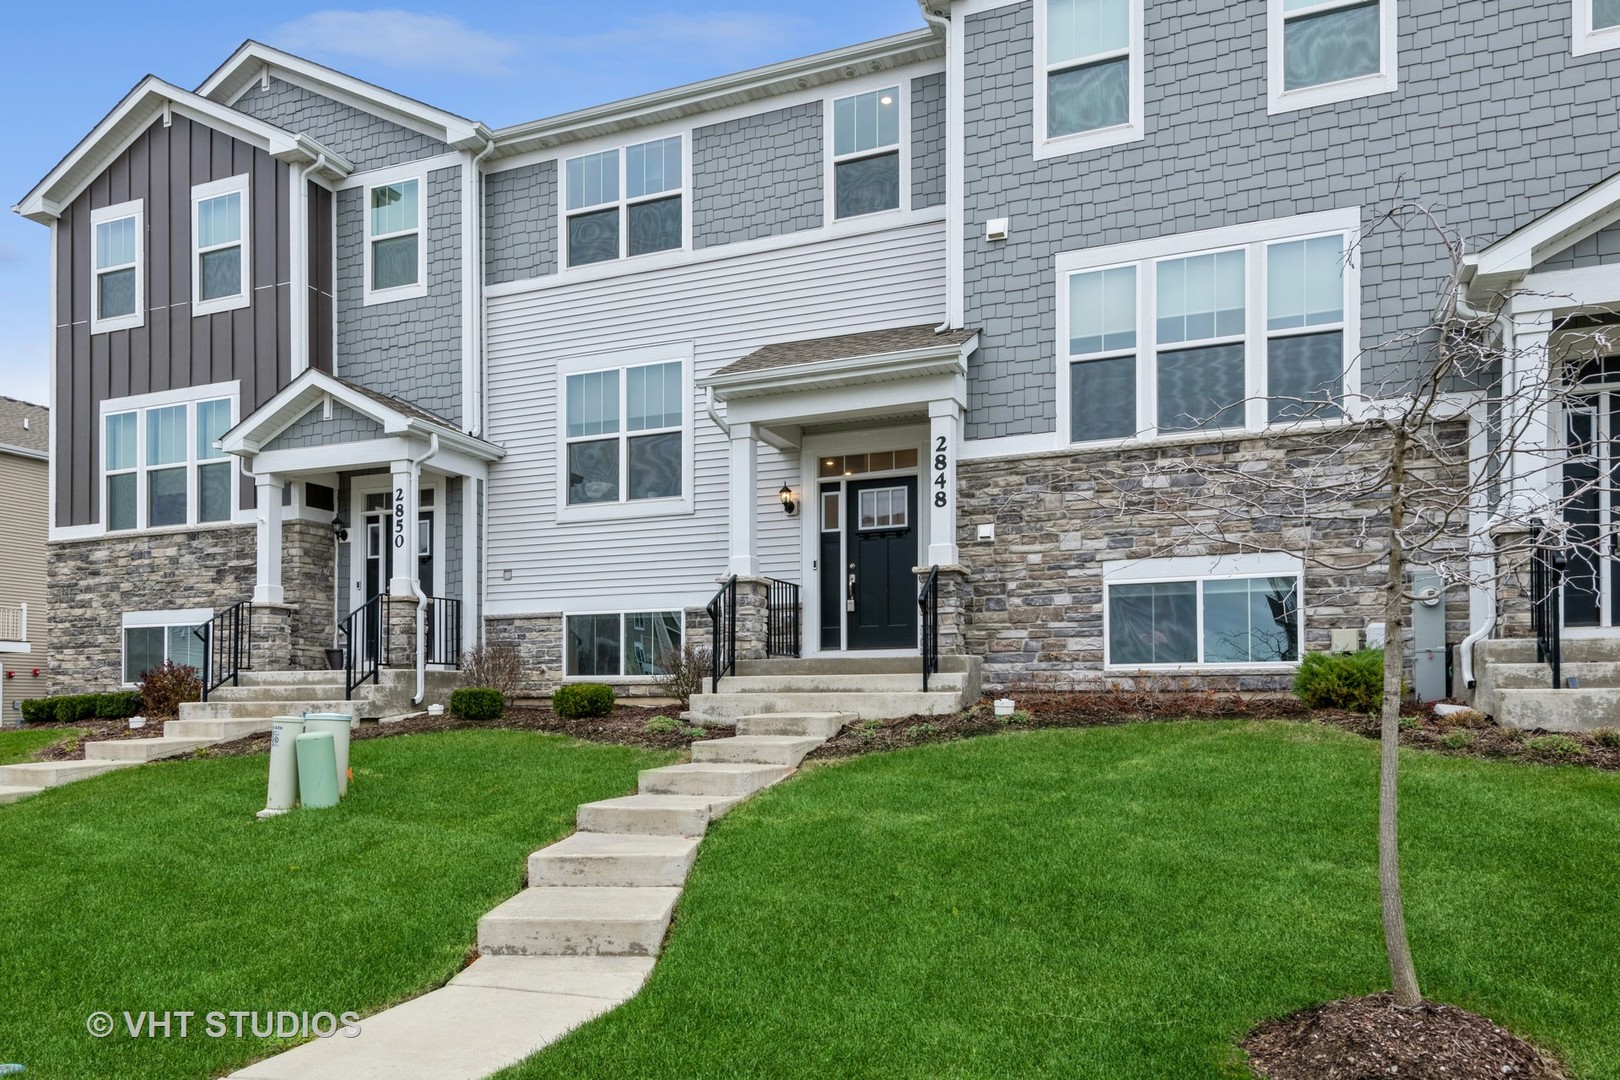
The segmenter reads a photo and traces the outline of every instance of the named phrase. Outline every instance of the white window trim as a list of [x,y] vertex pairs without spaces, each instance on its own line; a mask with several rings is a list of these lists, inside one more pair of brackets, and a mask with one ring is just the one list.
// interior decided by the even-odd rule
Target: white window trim
[[1129,0],[1130,43],[1126,54],[1130,60],[1128,122],[1110,127],[1052,137],[1048,137],[1048,75],[1050,66],[1047,62],[1047,0],[1034,0],[1035,23],[1033,53],[1033,158],[1041,159],[1096,150],[1145,139],[1145,0]]
[[[1361,388],[1360,297],[1358,234],[1360,223],[1359,207],[1185,234],[1077,252],[1060,253],[1055,259],[1056,317],[1053,350],[1056,367],[1056,446],[1094,449],[1182,439],[1205,440],[1224,431],[1264,432],[1340,426],[1354,413]],[[1239,248],[1246,250],[1245,380],[1244,425],[1215,430],[1158,432],[1154,357],[1157,353],[1156,327],[1154,264],[1158,261]],[[1267,421],[1266,376],[1266,343],[1274,332],[1265,327],[1266,283],[1265,249],[1269,244],[1343,233],[1348,257],[1344,272],[1345,302],[1342,326],[1346,355],[1341,401],[1344,417],[1326,420]],[[1137,342],[1135,346],[1137,415],[1136,434],[1125,438],[1071,442],[1071,360],[1068,349],[1070,320],[1068,279],[1071,274],[1128,265],[1137,266]],[[1094,358],[1128,351],[1116,350]]]
[[[90,317],[91,333],[96,334],[144,326],[145,302],[145,241],[143,200],[134,200],[91,210],[90,301]],[[99,282],[97,225],[130,217],[135,220],[135,299],[134,310],[131,314],[103,319],[99,317]]]
[[1572,33],[1571,54],[1577,57],[1620,47],[1620,25],[1600,28],[1593,28],[1593,0],[1572,0]]
[[[680,622],[680,641],[678,648],[684,650],[687,639],[685,608],[680,607],[659,609],[653,608],[623,608],[600,610],[572,610],[563,612],[562,681],[566,683],[597,683],[608,679],[615,683],[636,684],[653,684],[667,677],[662,675],[631,675],[623,674],[625,663],[625,635],[624,618],[630,614],[675,614]],[[568,637],[568,619],[576,617],[597,617],[618,616],[620,629],[620,673],[615,675],[571,675],[567,673]]]
[[[428,224],[426,207],[428,182],[425,169],[411,172],[380,174],[362,186],[363,305],[367,306],[427,296],[427,270]],[[415,283],[378,290],[373,288],[373,245],[377,240],[410,235],[413,231],[418,237],[417,279]],[[413,180],[417,182],[418,211],[416,228],[376,236],[372,235],[372,193],[376,188],[400,185]]]
[[[250,224],[251,220],[250,179],[248,173],[194,186],[191,195],[191,266],[193,317],[248,307],[252,294]],[[201,257],[204,253],[199,245],[198,208],[202,202],[233,193],[240,193],[239,213],[240,217],[239,242],[241,263],[241,291],[237,294],[205,300],[201,298]],[[210,250],[232,246],[218,245]]]
[[[644,138],[594,141],[571,148],[578,151],[557,159],[557,271],[559,275],[581,275],[607,267],[622,266],[628,261],[637,266],[644,260],[683,254],[692,251],[692,129],[685,128],[660,134],[650,133]],[[681,171],[679,188],[632,198],[627,195],[628,148],[662,140],[679,137],[681,144]],[[677,247],[635,255],[629,255],[629,205],[681,197],[681,244]],[[619,253],[617,258],[574,266],[569,265],[568,221],[570,217],[611,208],[617,208],[619,224]],[[569,161],[617,149],[618,197],[614,200],[568,210],[567,175]]]
[[[240,462],[228,456],[206,462],[232,464],[231,516],[224,520],[203,522],[196,520],[199,512],[197,466],[206,463],[196,456],[196,406],[199,402],[229,399],[233,425],[240,422],[240,383],[234,381],[103,400],[98,408],[96,479],[97,525],[87,528],[84,535],[131,536],[155,533],[214,529],[252,522],[254,511],[240,509]],[[187,523],[152,527],[147,524],[148,510],[145,476],[152,470],[146,463],[146,410],[176,405],[187,405],[187,458],[184,464],[187,480]],[[136,414],[136,467],[115,472],[136,475],[136,525],[133,529],[108,529],[106,420],[109,416],[125,413]],[[181,462],[158,468],[180,468]]]
[[[1295,671],[1305,654],[1306,612],[1303,559],[1284,553],[1256,553],[1224,556],[1200,556],[1112,561],[1102,563],[1102,642],[1105,672],[1116,673],[1140,671],[1230,673],[1279,673]],[[1293,577],[1296,581],[1296,600],[1299,617],[1299,637],[1296,646],[1300,660],[1275,662],[1218,663],[1195,662],[1160,664],[1113,664],[1109,655],[1111,638],[1109,592],[1112,585],[1182,582],[1197,582],[1196,635],[1200,656],[1203,652],[1203,582],[1222,580],[1249,579],[1261,577]]]
[[[879,220],[909,213],[912,201],[912,136],[910,82],[914,75],[891,71],[839,86],[841,92],[823,99],[823,222],[828,226],[846,226],[852,222]],[[835,157],[835,105],[837,101],[893,86],[897,92],[898,132],[895,148],[898,154],[899,171],[897,204],[894,208],[841,218],[836,216],[836,164],[880,155],[888,150],[887,146]]]
[[[555,386],[556,520],[559,524],[621,520],[642,520],[694,513],[694,352],[690,343],[563,359],[557,365]],[[622,407],[625,391],[624,369],[670,362],[682,363],[681,495],[670,498],[629,500],[623,497],[619,502],[572,505],[568,503],[566,380],[571,375],[611,370],[618,370]],[[627,438],[621,407],[619,440]],[[621,451],[621,471],[627,464]]]
[[[1393,91],[1398,88],[1397,23],[1397,0],[1378,0],[1380,27],[1380,69],[1375,73],[1289,91],[1284,89],[1285,60],[1283,0],[1267,0],[1268,114],[1279,114]],[[1289,19],[1356,4],[1362,0],[1322,0],[1308,8],[1288,13]]]
[[[167,628],[179,626],[198,626],[211,621],[216,613],[212,608],[198,608],[161,611],[127,611],[122,613],[120,633],[120,679],[123,675],[127,658],[127,630],[137,628]],[[121,682],[122,686],[136,686],[134,682]],[[165,659],[170,659],[167,655],[167,637],[165,634]]]

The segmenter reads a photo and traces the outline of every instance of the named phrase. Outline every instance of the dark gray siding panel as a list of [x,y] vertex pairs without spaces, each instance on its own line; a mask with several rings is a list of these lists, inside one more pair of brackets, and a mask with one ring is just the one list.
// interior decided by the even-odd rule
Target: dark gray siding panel
[[915,78],[911,81],[912,205],[914,209],[943,205],[946,197],[946,85],[944,72]]
[[1573,269],[1620,263],[1620,222],[1600,230],[1535,266],[1537,271]]
[[485,178],[485,282],[492,284],[555,274],[557,266],[557,162],[552,160],[491,174]]
[[[64,210],[57,228],[57,416],[57,527],[93,524],[97,519],[100,436],[96,419],[103,399],[239,380],[243,416],[274,394],[290,378],[290,261],[287,217],[289,169],[262,151],[177,115],[168,127],[156,120]],[[250,175],[251,301],[246,308],[198,317],[191,315],[191,186],[242,174]],[[146,312],[143,327],[91,335],[91,214],[95,208],[141,199],[144,211],[143,260]],[[244,485],[241,506],[252,505],[251,487]]]
[[701,248],[818,228],[823,220],[823,104],[818,101],[696,129],[691,150],[693,247]]
[[459,602],[462,598],[464,575],[462,546],[463,542],[464,518],[462,503],[462,478],[450,477],[445,479],[444,498],[440,511],[444,516],[444,550],[438,553],[438,563],[442,567],[443,595]]
[[[1053,256],[1061,252],[1337,208],[1363,207],[1366,223],[1399,196],[1420,199],[1478,249],[1620,170],[1620,143],[1593,135],[1616,130],[1620,53],[1570,57],[1570,5],[1564,0],[1522,0],[1501,4],[1406,0],[1399,4],[1399,89],[1394,93],[1269,117],[1265,81],[1265,5],[1154,0],[1147,32],[1146,139],[1110,149],[1035,161],[1032,156],[1032,7],[1027,3],[968,17],[966,28],[965,320],[984,334],[971,362],[968,436],[977,438],[1051,431],[1054,425],[1055,290]],[[1442,248],[1419,230],[1382,229],[1362,250],[1364,388],[1399,386],[1409,374],[1400,355],[1374,346],[1427,323],[1447,269]],[[1012,237],[996,244],[983,240],[983,220],[1010,216]]]
[[336,375],[401,398],[459,424],[461,416],[461,169],[457,167],[429,172],[426,192],[427,296],[366,306],[363,302],[363,253],[364,235],[363,190],[358,187],[341,190],[337,197]]
[[313,183],[309,183],[309,261],[310,325],[310,366],[322,371],[332,372],[334,339],[333,224],[332,217],[334,198],[333,192]]
[[349,159],[357,171],[374,169],[418,158],[428,157],[449,152],[451,148],[438,140],[327,97],[273,77],[264,91],[256,81],[232,107],[294,133],[306,135]]

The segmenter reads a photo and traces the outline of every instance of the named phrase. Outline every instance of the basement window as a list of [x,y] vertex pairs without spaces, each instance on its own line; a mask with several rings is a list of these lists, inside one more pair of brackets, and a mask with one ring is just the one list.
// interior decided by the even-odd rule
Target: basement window
[[614,678],[665,675],[682,647],[682,616],[679,611],[567,615],[565,676],[572,677]]

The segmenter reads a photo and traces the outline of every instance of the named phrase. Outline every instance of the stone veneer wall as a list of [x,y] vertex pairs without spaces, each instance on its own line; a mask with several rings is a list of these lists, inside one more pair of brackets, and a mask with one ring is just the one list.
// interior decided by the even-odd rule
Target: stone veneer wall
[[282,550],[283,594],[285,603],[293,608],[291,620],[291,667],[296,670],[322,670],[328,667],[324,650],[332,646],[334,627],[334,540],[330,527],[317,522],[297,520],[283,523]]
[[[560,613],[530,616],[492,616],[484,622],[484,643],[489,646],[507,646],[517,649],[527,669],[527,676],[519,695],[537,697],[548,696],[562,682],[565,658],[563,617]],[[710,643],[710,622],[704,608],[689,608],[684,611],[686,640],[707,649]],[[620,697],[656,696],[662,693],[654,683],[624,681],[604,678],[600,681],[612,686]]]
[[[1237,439],[1126,450],[1113,449],[963,463],[958,467],[960,559],[969,571],[966,623],[967,652],[983,656],[985,688],[1094,689],[1103,684],[1103,561],[1279,550],[1305,555],[1304,608],[1306,650],[1327,649],[1331,630],[1383,621],[1382,568],[1333,569],[1320,565],[1323,558],[1360,562],[1384,549],[1373,502],[1335,499],[1327,489],[1307,525],[1273,505],[1265,516],[1243,519],[1231,516],[1240,503],[1207,489],[1194,500],[1185,496],[1184,476],[1166,478],[1156,512],[1135,507],[1125,515],[1104,508],[1117,506],[1121,489],[1140,499],[1146,468],[1154,461],[1192,455],[1211,461],[1241,459],[1246,473],[1278,473],[1300,460],[1321,458],[1323,445],[1344,435],[1319,435]],[[1109,682],[1131,679],[1156,688],[1277,689],[1290,685],[1291,675],[1197,673],[1178,677],[1157,673],[1110,673]],[[1467,589],[1454,586],[1447,594],[1447,639],[1457,643],[1468,633]],[[1191,511],[1204,518],[1223,516],[1226,545],[1205,543],[1183,516]],[[1379,456],[1373,448],[1359,448],[1343,456],[1344,476],[1360,473]],[[994,522],[995,540],[977,540],[978,525]],[[1461,439],[1461,424],[1447,434]]]

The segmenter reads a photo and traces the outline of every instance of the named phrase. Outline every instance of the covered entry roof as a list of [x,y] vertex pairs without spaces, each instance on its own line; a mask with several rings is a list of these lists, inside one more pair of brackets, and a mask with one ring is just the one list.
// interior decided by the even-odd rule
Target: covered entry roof
[[763,346],[698,383],[711,388],[722,401],[797,393],[813,389],[846,387],[917,379],[924,376],[965,375],[967,356],[977,347],[977,329],[954,329],[938,332],[932,323],[857,333],[782,342]]

